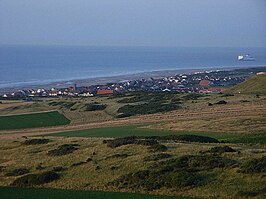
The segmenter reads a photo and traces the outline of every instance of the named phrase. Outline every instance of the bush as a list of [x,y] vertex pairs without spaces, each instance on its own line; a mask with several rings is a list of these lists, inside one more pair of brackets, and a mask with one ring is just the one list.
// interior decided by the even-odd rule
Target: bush
[[170,172],[164,173],[158,171],[142,170],[144,171],[140,171],[133,173],[127,174],[123,176],[121,176],[109,184],[110,185],[116,186],[119,188],[132,188],[136,190],[143,188],[150,191],[162,188],[163,187],[170,188],[174,188],[198,186],[204,184],[206,178],[202,175],[194,173],[190,173],[185,171]]
[[221,146],[223,147],[217,146],[219,147],[214,147],[207,151],[208,152],[212,153],[216,153],[221,154],[227,152],[235,152],[237,151],[232,148],[228,146]]
[[118,113],[122,113],[126,115],[132,115],[130,116],[137,115],[152,114],[162,112],[166,112],[176,110],[180,108],[180,105],[176,103],[169,103],[153,102],[149,102],[151,103],[146,103],[135,105],[126,105],[118,109]]
[[[205,136],[193,135],[169,135],[165,136],[160,136],[154,137],[154,139],[163,140],[171,140],[182,141],[191,142],[208,143],[219,143],[219,141],[217,139]],[[150,139],[152,138],[151,136]]]
[[108,105],[101,104],[94,102],[96,103],[90,103],[85,105],[85,111],[91,111],[104,110],[107,106]]
[[145,161],[156,161],[172,157],[172,155],[164,153],[158,153],[160,154],[156,154],[149,156],[145,157],[144,160]]
[[104,159],[108,160],[106,159],[120,158],[127,158],[128,156],[128,154],[124,153],[117,153],[119,154],[110,155],[112,156],[108,156]]
[[185,96],[181,97],[185,100],[196,100],[201,97],[202,97],[202,95],[194,93],[190,93],[192,94],[189,94]]
[[76,150],[77,150],[79,145],[77,144],[65,144],[60,146],[56,149],[55,149],[48,151],[48,155],[55,156],[59,156],[66,155],[72,153]]
[[241,165],[240,171],[244,173],[261,173],[266,172],[266,156],[264,156],[264,157],[256,159],[252,159],[245,162]]
[[85,162],[80,162],[74,163],[70,166],[72,167],[79,166],[87,163],[87,161]]
[[29,145],[30,145],[45,144],[51,141],[48,139],[28,139],[30,140],[25,140],[24,144]]
[[184,187],[193,187],[203,185],[205,182],[206,177],[202,175],[190,172],[184,171],[181,171],[177,172],[171,173],[165,176],[165,182],[167,183],[167,187],[175,188]]
[[188,155],[186,156],[182,156],[178,158],[169,160],[167,161],[152,165],[151,168],[166,171],[174,171],[182,169],[196,170],[208,169],[221,168],[225,168],[233,165],[237,163],[236,161],[230,159],[212,155]]
[[24,167],[20,168],[18,168],[11,171],[5,174],[5,176],[18,176],[26,174],[30,172],[30,170]]
[[149,146],[148,149],[149,150],[153,152],[165,152],[167,149],[168,148],[164,145],[159,144],[156,144]]
[[216,103],[214,104],[227,104],[227,102],[223,100],[222,100],[220,101],[219,101]]
[[52,171],[55,172],[60,172],[65,170],[67,169],[61,166],[55,166],[57,167],[53,167]]
[[50,171],[46,172],[45,172],[38,174],[29,174],[21,177],[17,179],[11,184],[12,186],[25,187],[30,187],[36,185],[40,185],[51,182],[55,180],[59,179],[60,176],[56,172]]
[[128,137],[118,138],[111,140],[104,140],[103,143],[107,144],[108,147],[115,148],[123,145],[134,144],[148,146],[154,145],[158,144],[158,141],[153,139],[145,139],[145,137],[130,136]]

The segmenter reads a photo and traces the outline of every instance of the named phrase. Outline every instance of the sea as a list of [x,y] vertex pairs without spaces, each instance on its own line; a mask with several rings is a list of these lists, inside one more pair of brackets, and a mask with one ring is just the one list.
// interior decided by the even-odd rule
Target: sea
[[[0,48],[0,89],[12,87],[48,84],[53,82],[64,81],[68,81],[78,79],[85,79],[99,77],[106,77],[146,72],[185,69],[217,68],[221,69],[235,67],[266,66],[266,48],[219,48],[209,47],[205,48],[175,47],[96,47],[74,46],[26,46],[2,45]],[[255,58],[255,61],[238,61],[237,56],[241,54],[249,54]]]

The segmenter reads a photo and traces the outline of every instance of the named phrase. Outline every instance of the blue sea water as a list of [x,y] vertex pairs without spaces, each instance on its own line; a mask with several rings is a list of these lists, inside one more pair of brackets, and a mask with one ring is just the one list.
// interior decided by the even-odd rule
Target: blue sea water
[[[164,70],[169,70],[207,68],[214,68],[255,66],[266,65],[266,48],[192,48],[162,47],[85,47],[39,46],[0,46],[0,88],[49,83],[57,81],[65,80],[82,79],[94,77],[102,77],[144,72]],[[244,62],[237,61],[237,56],[242,53],[244,54],[248,53],[255,57],[256,61]]]

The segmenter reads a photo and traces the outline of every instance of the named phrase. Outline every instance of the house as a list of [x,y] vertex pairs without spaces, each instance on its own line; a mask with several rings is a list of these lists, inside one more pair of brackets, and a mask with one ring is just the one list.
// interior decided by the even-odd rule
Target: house
[[102,95],[109,94],[113,94],[113,90],[103,89],[98,89],[97,91],[97,95]]
[[202,87],[206,87],[210,86],[212,82],[208,80],[202,80],[199,82],[199,86]]

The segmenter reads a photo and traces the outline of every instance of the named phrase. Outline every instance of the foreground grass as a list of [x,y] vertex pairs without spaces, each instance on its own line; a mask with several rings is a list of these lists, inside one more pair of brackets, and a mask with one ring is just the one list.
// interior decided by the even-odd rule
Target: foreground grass
[[[137,192],[145,194],[151,194],[200,197],[201,198],[242,198],[243,193],[247,195],[252,192],[258,192],[256,198],[264,198],[260,193],[265,186],[265,180],[262,173],[239,173],[240,165],[248,160],[265,156],[265,147],[240,144],[202,143],[162,142],[163,145],[167,146],[167,151],[163,153],[171,158],[154,161],[146,161],[147,158],[156,157],[161,153],[151,151],[148,146],[136,144],[130,144],[113,148],[108,147],[101,138],[67,138],[49,137],[49,142],[45,143],[42,142],[27,144],[26,139],[20,139],[0,140],[0,186],[10,186],[17,179],[21,178],[25,175],[40,174],[44,172],[51,171],[56,167],[61,167],[65,169],[58,172],[60,178],[51,182],[40,185],[36,185],[36,188],[48,188],[41,192],[37,189],[30,189],[30,192],[24,189],[0,189],[1,198],[43,198],[61,198],[61,192],[65,192],[65,198],[82,198],[83,191],[73,192],[74,196],[69,192],[63,190],[84,190],[84,194],[89,194],[84,198],[97,198],[94,194],[96,192],[88,192],[85,190],[106,191],[111,193],[99,193],[98,198],[127,198],[127,194],[113,195],[111,194],[118,194],[112,192]],[[190,157],[201,157],[203,152],[209,151],[212,147],[228,145],[237,151],[232,153],[225,153],[220,156],[223,158],[227,158],[237,162],[236,167],[229,167],[197,170],[191,171],[203,176],[210,177],[210,180],[205,184],[197,186],[174,188],[174,189],[163,187],[159,189],[148,191],[141,187],[137,188],[127,186],[123,187],[112,186],[110,183],[116,181],[122,176],[132,173],[148,170],[152,172],[156,162],[161,163],[158,165],[163,165],[163,162],[170,160],[176,160],[182,156],[191,155]],[[54,156],[50,152],[66,144],[76,146],[77,150],[73,150],[72,153],[58,155]],[[30,173],[19,175],[6,175],[22,168],[27,168]],[[128,194],[132,198],[138,198],[139,194],[135,195]],[[14,194],[25,194],[23,192],[36,195],[13,195]],[[158,198],[152,196],[142,195],[145,198]],[[59,189],[60,194],[50,188]],[[171,178],[172,174],[168,172]]]
[[61,114],[57,111],[53,111],[49,112],[37,113],[28,114],[14,115],[4,116],[0,116],[0,130],[20,129],[29,128],[43,127],[52,126],[65,125],[70,123],[70,120],[66,118],[63,114]]
[[103,198],[114,199],[120,198],[127,199],[188,199],[192,197],[188,197],[160,196],[151,195],[137,194],[123,193],[113,192],[107,192],[85,191],[70,190],[50,189],[41,189],[27,188],[5,187],[0,187],[0,189],[1,199],[16,199],[21,198],[34,199],[38,198],[39,199],[71,199],[76,198],[81,199],[85,198],[98,199],[105,199]]

